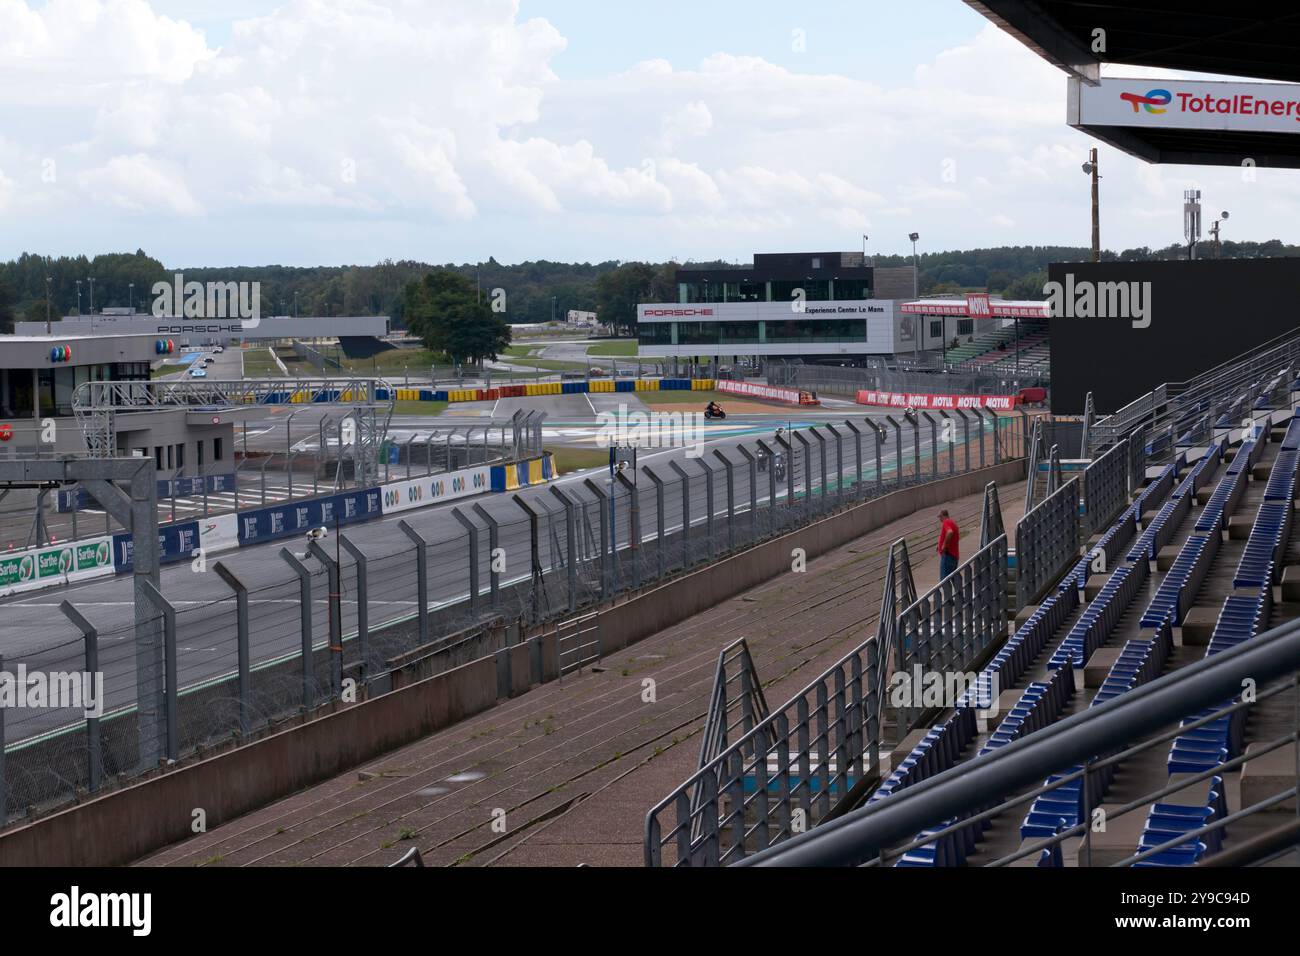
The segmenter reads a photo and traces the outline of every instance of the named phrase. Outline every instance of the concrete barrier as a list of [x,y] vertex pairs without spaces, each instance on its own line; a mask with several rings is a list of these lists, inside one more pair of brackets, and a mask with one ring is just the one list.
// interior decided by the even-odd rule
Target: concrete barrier
[[492,707],[498,700],[496,662],[488,657],[355,705],[341,705],[335,712],[246,745],[179,768],[127,788],[112,792],[0,834],[0,866],[109,866],[126,864],[165,846],[191,837],[194,811],[202,809],[209,829]]

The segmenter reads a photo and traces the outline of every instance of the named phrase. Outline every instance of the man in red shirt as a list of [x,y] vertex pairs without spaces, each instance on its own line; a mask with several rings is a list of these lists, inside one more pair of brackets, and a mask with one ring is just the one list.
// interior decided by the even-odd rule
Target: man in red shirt
[[940,580],[944,579],[955,571],[959,562],[959,529],[955,522],[951,519],[947,510],[942,510],[939,515],[940,525],[940,532],[937,550],[940,556]]

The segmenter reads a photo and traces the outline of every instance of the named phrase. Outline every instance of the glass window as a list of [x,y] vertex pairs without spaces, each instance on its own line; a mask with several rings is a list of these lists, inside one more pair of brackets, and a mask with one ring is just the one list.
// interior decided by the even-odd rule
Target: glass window
[[957,335],[969,335],[973,334],[973,319],[959,319],[957,323]]
[[717,345],[720,341],[719,326],[724,323],[710,322],[686,322],[678,324],[678,344],[701,345]]
[[836,300],[867,299],[872,297],[871,289],[868,281],[864,279],[840,279],[834,281],[834,291]]
[[767,343],[801,343],[842,342],[846,341],[863,342],[867,340],[867,324],[865,319],[791,320],[767,323],[766,338]]
[[224,457],[223,438],[219,437],[213,439],[213,457],[214,461],[222,461]]
[[720,344],[726,345],[733,344],[751,344],[759,342],[759,322],[721,322],[717,324],[720,334]]
[[657,323],[639,323],[637,328],[638,342],[643,345],[672,345],[672,330],[675,323],[667,322]]
[[942,336],[942,320],[931,320],[929,335],[933,338],[937,338]]

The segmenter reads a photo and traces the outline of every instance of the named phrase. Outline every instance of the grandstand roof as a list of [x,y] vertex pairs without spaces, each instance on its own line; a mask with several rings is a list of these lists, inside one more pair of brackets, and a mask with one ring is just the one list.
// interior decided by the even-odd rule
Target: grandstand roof
[[[1027,300],[988,300],[988,314],[994,317],[1037,318],[1045,319],[1050,317],[1049,303],[1045,301]],[[900,311],[907,314],[939,315],[967,317],[971,315],[968,299],[941,299],[935,298],[908,302],[901,304]],[[975,317],[983,317],[977,309]]]
[[[1294,53],[1300,42],[1300,11],[1254,0],[1200,9],[1172,0],[1149,0],[1137,6],[1118,0],[1039,0],[1031,5],[1015,0],[966,0],[969,5],[1045,59],[1071,75],[1070,124],[1126,152],[1154,163],[1300,167],[1300,132],[1258,113],[1240,110],[1234,121],[1219,123],[1199,110],[1185,127],[1177,109],[1138,111],[1135,103],[1129,121],[1118,122],[1079,116],[1079,88],[1115,82],[1101,76],[1100,65],[1104,63],[1300,83],[1300,60]],[[1287,100],[1300,101],[1300,91],[1277,85],[1272,91]],[[1160,81],[1142,80],[1149,85],[1162,85]]]

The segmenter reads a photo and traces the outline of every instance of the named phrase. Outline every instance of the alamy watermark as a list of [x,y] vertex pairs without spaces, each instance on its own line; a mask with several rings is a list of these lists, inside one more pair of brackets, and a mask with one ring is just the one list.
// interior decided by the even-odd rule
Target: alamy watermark
[[890,678],[887,691],[887,699],[891,707],[916,710],[951,709],[960,706],[974,706],[981,718],[997,716],[1000,689],[997,672],[991,671],[983,674],[959,671],[926,671],[917,663],[910,671],[897,671]]
[[101,717],[103,713],[103,672],[29,671],[25,664],[17,664],[14,674],[0,670],[0,709],[80,709],[86,717]]
[[1076,280],[1072,273],[1066,273],[1065,282],[1048,281],[1042,289],[1047,296],[1051,317],[1080,318],[1114,318],[1130,320],[1133,328],[1145,329],[1151,325],[1152,305],[1152,283],[1148,281],[1134,281],[1096,282],[1088,280]]
[[617,410],[598,412],[596,442],[599,447],[669,448],[686,447],[686,457],[697,458],[703,455],[706,436],[705,416],[701,413],[632,411],[625,405],[620,405]]
[[260,282],[186,282],[182,273],[176,273],[171,283],[161,281],[154,284],[151,291],[154,297],[151,312],[157,318],[177,317],[207,319],[239,319],[244,329],[254,329],[260,324],[261,310],[260,306],[261,298]]

